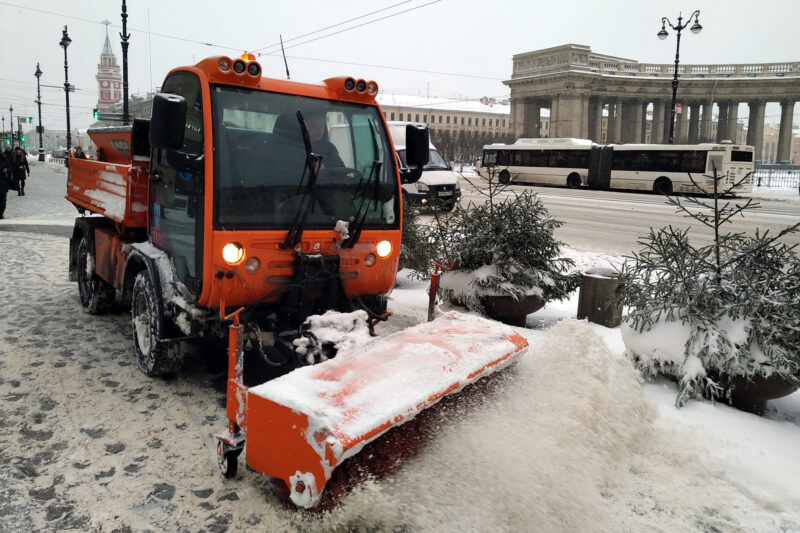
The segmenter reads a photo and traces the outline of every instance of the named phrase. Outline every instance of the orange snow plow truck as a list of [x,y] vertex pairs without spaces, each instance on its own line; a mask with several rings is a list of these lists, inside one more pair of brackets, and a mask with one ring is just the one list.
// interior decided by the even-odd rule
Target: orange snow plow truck
[[[214,57],[170,72],[153,100],[151,120],[134,120],[130,126],[89,129],[98,153],[97,160],[68,159],[67,198],[79,211],[70,245],[69,271],[84,309],[93,314],[109,311],[117,301],[131,307],[135,361],[148,377],[178,372],[187,343],[210,343],[228,337],[227,428],[218,434],[218,462],[225,477],[235,476],[240,453],[254,471],[283,480],[287,496],[297,507],[319,507],[333,474],[342,464],[445,397],[512,362],[528,346],[523,338],[505,325],[452,312],[430,322],[370,341],[376,323],[387,319],[387,297],[395,283],[401,239],[401,183],[418,179],[428,156],[428,130],[422,125],[409,126],[406,137],[408,172],[401,175],[385,119],[376,101],[377,83],[349,77],[327,79],[318,85],[264,78],[253,55],[240,58]],[[349,342],[359,330],[366,340]]]

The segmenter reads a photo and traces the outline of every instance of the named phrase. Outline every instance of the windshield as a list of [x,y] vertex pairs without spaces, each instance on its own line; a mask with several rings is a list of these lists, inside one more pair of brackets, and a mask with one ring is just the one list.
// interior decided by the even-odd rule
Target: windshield
[[[429,149],[429,161],[423,168],[423,170],[449,170],[449,167],[438,151],[434,149]],[[397,152],[403,167],[407,167],[406,156],[406,150],[399,150]]]
[[[367,198],[364,228],[397,227],[399,221],[396,198],[398,186],[391,148],[377,107],[225,86],[213,86],[212,91],[215,139],[215,226],[220,229],[268,229],[289,228],[306,198],[313,195],[314,201],[303,224],[306,229],[332,229],[338,220],[351,220]],[[312,152],[322,157],[315,186],[311,187],[298,111],[302,114],[308,132]]]

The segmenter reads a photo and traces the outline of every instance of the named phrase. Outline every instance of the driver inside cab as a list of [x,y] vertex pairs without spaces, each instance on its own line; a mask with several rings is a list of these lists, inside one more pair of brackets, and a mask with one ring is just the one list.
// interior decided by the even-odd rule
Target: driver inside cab
[[322,156],[321,164],[322,168],[333,168],[345,166],[341,158],[335,145],[328,140],[328,132],[326,116],[326,112],[315,112],[310,114],[305,120],[306,125],[309,135],[312,151],[316,154]]

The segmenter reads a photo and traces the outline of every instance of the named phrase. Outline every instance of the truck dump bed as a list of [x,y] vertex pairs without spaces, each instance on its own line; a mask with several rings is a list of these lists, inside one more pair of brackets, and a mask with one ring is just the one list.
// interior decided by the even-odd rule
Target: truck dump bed
[[149,148],[147,144],[148,122],[136,120],[132,126],[89,129],[88,133],[97,147],[98,160],[86,160],[70,158],[66,199],[78,207],[103,216],[127,228],[146,227],[147,219],[149,164]]

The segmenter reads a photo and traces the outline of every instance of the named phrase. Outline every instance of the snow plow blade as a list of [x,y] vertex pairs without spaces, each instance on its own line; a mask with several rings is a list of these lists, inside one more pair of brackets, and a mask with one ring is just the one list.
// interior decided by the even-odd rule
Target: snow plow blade
[[451,312],[435,320],[384,337],[323,363],[298,369],[286,375],[248,390],[246,404],[246,462],[255,471],[284,481],[294,505],[311,509],[319,504],[326,485],[337,467],[390,430],[405,423],[446,397],[510,364],[527,349],[527,341],[508,326],[478,317]]

